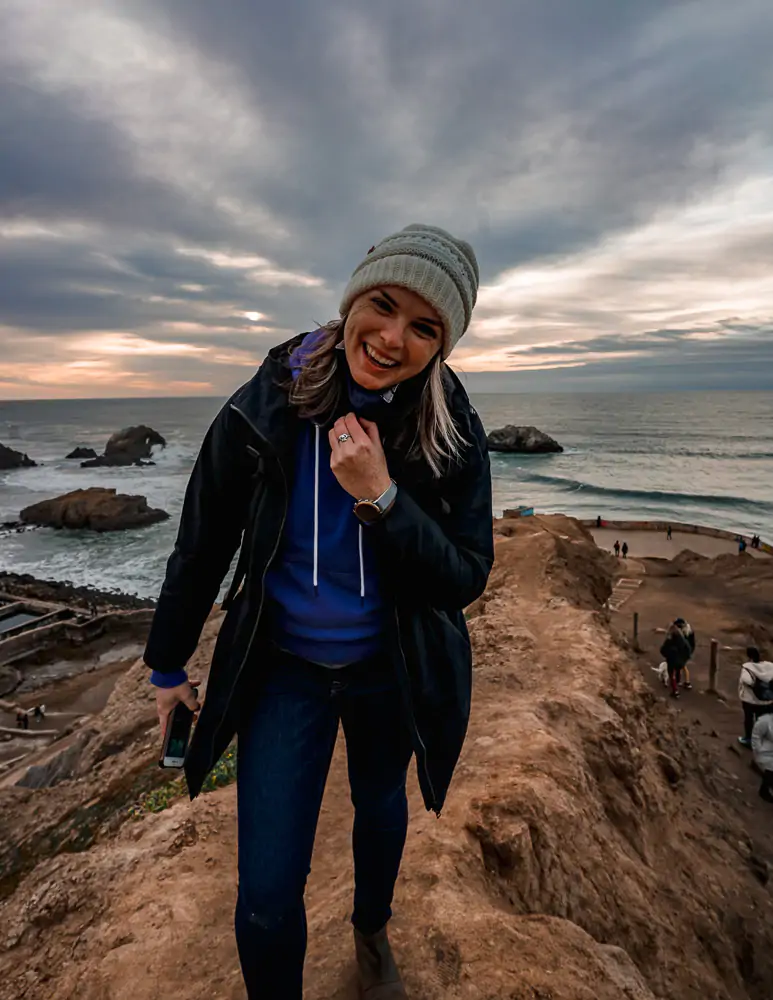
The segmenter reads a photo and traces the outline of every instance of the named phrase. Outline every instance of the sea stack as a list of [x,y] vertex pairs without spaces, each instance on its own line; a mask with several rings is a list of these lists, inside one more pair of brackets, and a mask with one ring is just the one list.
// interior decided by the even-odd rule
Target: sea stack
[[86,468],[106,466],[111,467],[137,465],[149,465],[154,463],[148,461],[151,457],[153,446],[166,447],[166,442],[162,435],[149,426],[139,425],[123,429],[113,434],[107,443],[104,455],[82,462],[81,467]]
[[21,511],[20,518],[23,523],[59,528],[87,529],[99,532],[114,531],[145,526],[168,519],[169,514],[161,509],[150,508],[144,496],[117,494],[115,489],[93,487],[86,489],[73,491],[67,494],[34,504]]
[[563,452],[563,447],[551,437],[534,426],[525,426],[508,425],[493,431],[487,437],[489,450],[502,452],[532,454],[555,453]]
[[0,443],[0,470],[7,470],[30,467],[36,467],[37,463],[30,459],[27,454],[16,451]]

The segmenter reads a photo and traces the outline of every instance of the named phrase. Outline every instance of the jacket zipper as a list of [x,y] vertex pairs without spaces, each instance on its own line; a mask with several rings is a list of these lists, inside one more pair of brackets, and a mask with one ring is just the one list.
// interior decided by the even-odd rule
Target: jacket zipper
[[[227,716],[228,710],[242,672],[249,657],[261,617],[264,602],[265,586],[265,577],[278,551],[287,515],[287,482],[285,474],[280,462],[278,462],[284,484],[285,496],[284,508],[281,522],[275,545],[265,566],[261,580],[261,596],[252,631],[242,660],[237,672],[223,712],[222,719]],[[249,419],[239,408],[231,403],[231,409],[238,414],[247,424],[256,436],[260,440],[272,451],[270,444]],[[254,544],[250,550],[248,566],[245,580],[249,580],[252,563]],[[215,740],[220,727],[218,726],[213,735],[211,744],[210,757],[214,754]]]
[[411,724],[422,751],[421,760],[421,767],[432,797],[432,808],[439,819],[441,810],[437,806],[438,800],[430,777],[426,761],[427,755],[427,750],[415,719],[412,700],[410,693],[410,677],[408,672],[407,663],[402,644],[398,609],[395,607],[395,615],[397,642],[406,683],[407,698]]

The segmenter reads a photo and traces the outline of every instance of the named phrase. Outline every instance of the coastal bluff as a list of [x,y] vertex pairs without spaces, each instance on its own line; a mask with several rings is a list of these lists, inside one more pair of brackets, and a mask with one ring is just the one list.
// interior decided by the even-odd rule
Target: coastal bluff
[[[773,982],[773,852],[762,836],[756,840],[711,781],[711,762],[674,715],[657,702],[624,641],[612,631],[606,605],[617,566],[577,521],[556,514],[495,522],[496,562],[485,594],[467,610],[474,660],[473,710],[466,744],[440,820],[424,811],[412,768],[409,784],[411,822],[390,932],[409,996],[418,1000],[768,1000]],[[130,805],[166,778],[156,766],[159,743],[153,695],[140,659],[119,680],[104,710],[47,750],[39,766],[68,751],[69,780],[41,790],[17,785],[27,766],[0,779],[0,1000],[39,996],[52,1000],[187,1000],[198,997],[244,1000],[232,929],[236,857],[235,788],[231,784],[188,802],[180,791],[169,808],[130,819]],[[351,932],[351,809],[342,739],[338,742],[322,809],[307,897],[309,937],[304,996],[309,1000],[355,1000]],[[214,608],[188,669],[204,678],[223,615]]]

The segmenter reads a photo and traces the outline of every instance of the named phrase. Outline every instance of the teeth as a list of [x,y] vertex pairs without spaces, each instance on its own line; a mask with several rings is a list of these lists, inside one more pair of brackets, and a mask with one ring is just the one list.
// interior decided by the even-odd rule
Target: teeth
[[399,362],[384,357],[374,350],[369,344],[365,343],[365,350],[369,358],[371,359],[383,367],[395,367]]

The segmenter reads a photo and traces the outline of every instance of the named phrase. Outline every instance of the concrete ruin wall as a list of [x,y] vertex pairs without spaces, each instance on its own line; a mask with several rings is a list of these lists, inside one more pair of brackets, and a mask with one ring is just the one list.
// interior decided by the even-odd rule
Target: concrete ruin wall
[[145,626],[149,628],[154,614],[153,608],[121,612],[117,611],[100,615],[80,624],[70,621],[59,621],[31,629],[16,636],[0,641],[0,666],[27,653],[54,646],[64,642],[76,647],[86,644],[107,633],[117,633],[127,630],[137,630]]

